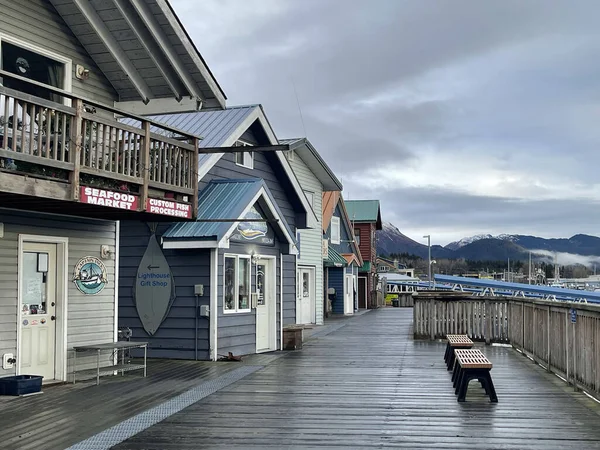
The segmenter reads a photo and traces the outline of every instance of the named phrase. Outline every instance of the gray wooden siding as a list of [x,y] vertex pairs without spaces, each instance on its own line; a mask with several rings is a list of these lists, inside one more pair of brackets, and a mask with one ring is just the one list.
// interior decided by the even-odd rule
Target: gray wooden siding
[[[262,178],[267,185],[292,231],[295,237],[296,229],[296,210],[292,200],[291,185],[284,179],[285,175],[275,155],[266,153],[254,153],[254,169],[249,169],[235,164],[234,154],[225,154],[200,182],[200,190],[212,179]],[[295,323],[296,319],[296,257],[292,255],[284,255],[284,278],[283,305],[284,325]],[[260,137],[248,130],[243,136],[244,140],[254,143],[263,143]],[[279,272],[279,257],[278,259],[278,274]],[[280,316],[278,310],[278,321]]]
[[[158,358],[194,359],[197,345],[199,360],[209,360],[209,319],[199,316],[196,322],[196,298],[193,285],[204,284],[204,295],[198,298],[198,307],[202,305],[210,305],[210,250],[201,249],[163,250],[172,272],[176,288],[176,298],[169,312],[168,316],[153,336],[148,335],[142,325],[134,303],[134,288],[138,267],[146,249],[151,233],[146,223],[135,221],[121,221],[120,258],[119,321],[119,327],[131,327],[134,340],[145,340],[149,342],[148,356]],[[171,224],[160,224],[157,230],[158,241]],[[196,323],[198,327],[197,340],[196,344]]]
[[[111,105],[118,99],[114,89],[58,13],[48,1],[40,0],[0,0],[0,39],[2,38],[2,34],[20,39],[58,54],[72,60],[72,92],[77,95]],[[74,76],[75,66],[80,63],[90,70],[89,80],[81,81]]]
[[300,256],[297,264],[315,267],[315,319],[317,324],[322,324],[324,315],[322,298],[323,288],[323,269],[322,246],[323,233],[322,232],[322,195],[323,189],[321,183],[300,157],[298,155],[289,162],[303,190],[308,191],[313,193],[313,209],[318,220],[318,227],[313,229],[302,229],[298,230],[300,237]]
[[[218,319],[218,336],[217,340],[218,354],[226,356],[229,351],[236,355],[256,354],[256,318],[255,309],[247,313],[224,313],[223,278],[224,254],[250,255],[253,246],[232,243],[229,249],[220,249],[218,260],[218,278],[219,282],[217,291]],[[280,245],[276,238],[276,245],[272,247],[261,247],[256,251],[263,256],[276,256],[276,316],[277,348],[280,348],[280,335],[279,331],[281,326],[280,316],[280,263],[279,259]],[[256,266],[252,265],[251,270],[251,286],[254,293],[256,284]]]
[[[69,239],[68,248],[68,280],[72,279],[74,268],[80,259],[86,256],[100,257],[100,245],[108,245],[114,255],[116,240],[116,222],[100,221],[7,210],[0,208],[0,222],[4,223],[4,237],[0,239],[0,356],[7,352],[16,353],[18,285],[18,234],[65,237]],[[71,349],[75,345],[81,345],[112,341],[114,337],[114,307],[115,263],[114,259],[103,260],[108,272],[108,284],[100,294],[91,296],[82,294],[71,281],[68,286],[68,326],[67,348]],[[14,374],[13,370],[6,372],[0,366],[0,376]],[[70,351],[68,357],[73,358]],[[71,363],[67,368],[71,371]]]

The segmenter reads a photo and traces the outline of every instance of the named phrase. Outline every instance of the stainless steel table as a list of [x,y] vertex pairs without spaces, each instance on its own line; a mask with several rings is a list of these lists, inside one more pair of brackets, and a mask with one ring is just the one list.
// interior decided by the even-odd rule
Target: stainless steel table
[[[115,372],[120,372],[123,374],[127,371],[143,369],[145,378],[147,373],[147,342],[121,341],[73,347],[74,353],[73,384],[76,380],[78,374],[96,374],[96,384],[99,384],[100,375],[111,374]],[[97,365],[96,369],[77,371],[77,354],[84,352],[96,352],[97,358],[96,363]],[[144,360],[143,364],[125,364],[125,350],[134,348],[144,348]],[[116,364],[100,368],[100,353],[105,350],[117,351],[117,361],[119,360],[118,353],[121,352],[121,364]]]

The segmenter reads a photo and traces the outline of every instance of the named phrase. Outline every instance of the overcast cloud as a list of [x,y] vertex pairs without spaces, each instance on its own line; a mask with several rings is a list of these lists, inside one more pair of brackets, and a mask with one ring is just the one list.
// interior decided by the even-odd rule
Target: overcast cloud
[[[521,233],[548,237],[568,237],[577,233],[600,234],[600,185],[599,179],[600,124],[600,1],[510,0],[495,1],[459,0],[170,0],[228,97],[228,105],[262,103],[279,139],[306,135],[343,182],[345,199],[380,198],[383,220],[392,222],[404,233],[418,240],[425,234],[432,234],[432,243],[443,244],[473,234]],[[301,106],[304,127],[299,113],[295,90]]]

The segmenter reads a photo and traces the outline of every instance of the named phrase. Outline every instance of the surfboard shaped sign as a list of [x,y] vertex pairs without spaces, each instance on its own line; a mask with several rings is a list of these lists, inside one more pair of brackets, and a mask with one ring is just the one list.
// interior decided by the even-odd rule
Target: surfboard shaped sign
[[134,297],[137,311],[145,331],[150,335],[154,335],[162,323],[166,318],[175,299],[175,289],[174,282],[170,267],[154,234],[150,236],[148,245],[137,271]]

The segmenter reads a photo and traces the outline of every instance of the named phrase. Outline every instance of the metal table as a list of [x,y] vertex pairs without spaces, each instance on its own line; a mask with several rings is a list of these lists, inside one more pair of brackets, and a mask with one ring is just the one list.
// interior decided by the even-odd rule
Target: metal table
[[[127,371],[143,369],[145,378],[147,371],[146,361],[147,353],[147,342],[121,341],[113,342],[73,347],[74,353],[74,359],[73,382],[75,385],[77,374],[87,373],[96,375],[96,384],[99,384],[100,375],[110,374],[116,372],[120,372],[123,374]],[[97,368],[77,372],[77,354],[84,352],[95,352],[97,356]],[[118,360],[118,352],[121,352],[121,364],[117,364],[100,368],[100,353],[104,350],[110,350],[117,351],[117,362]],[[144,348],[144,364],[125,364],[125,350],[134,348]]]

